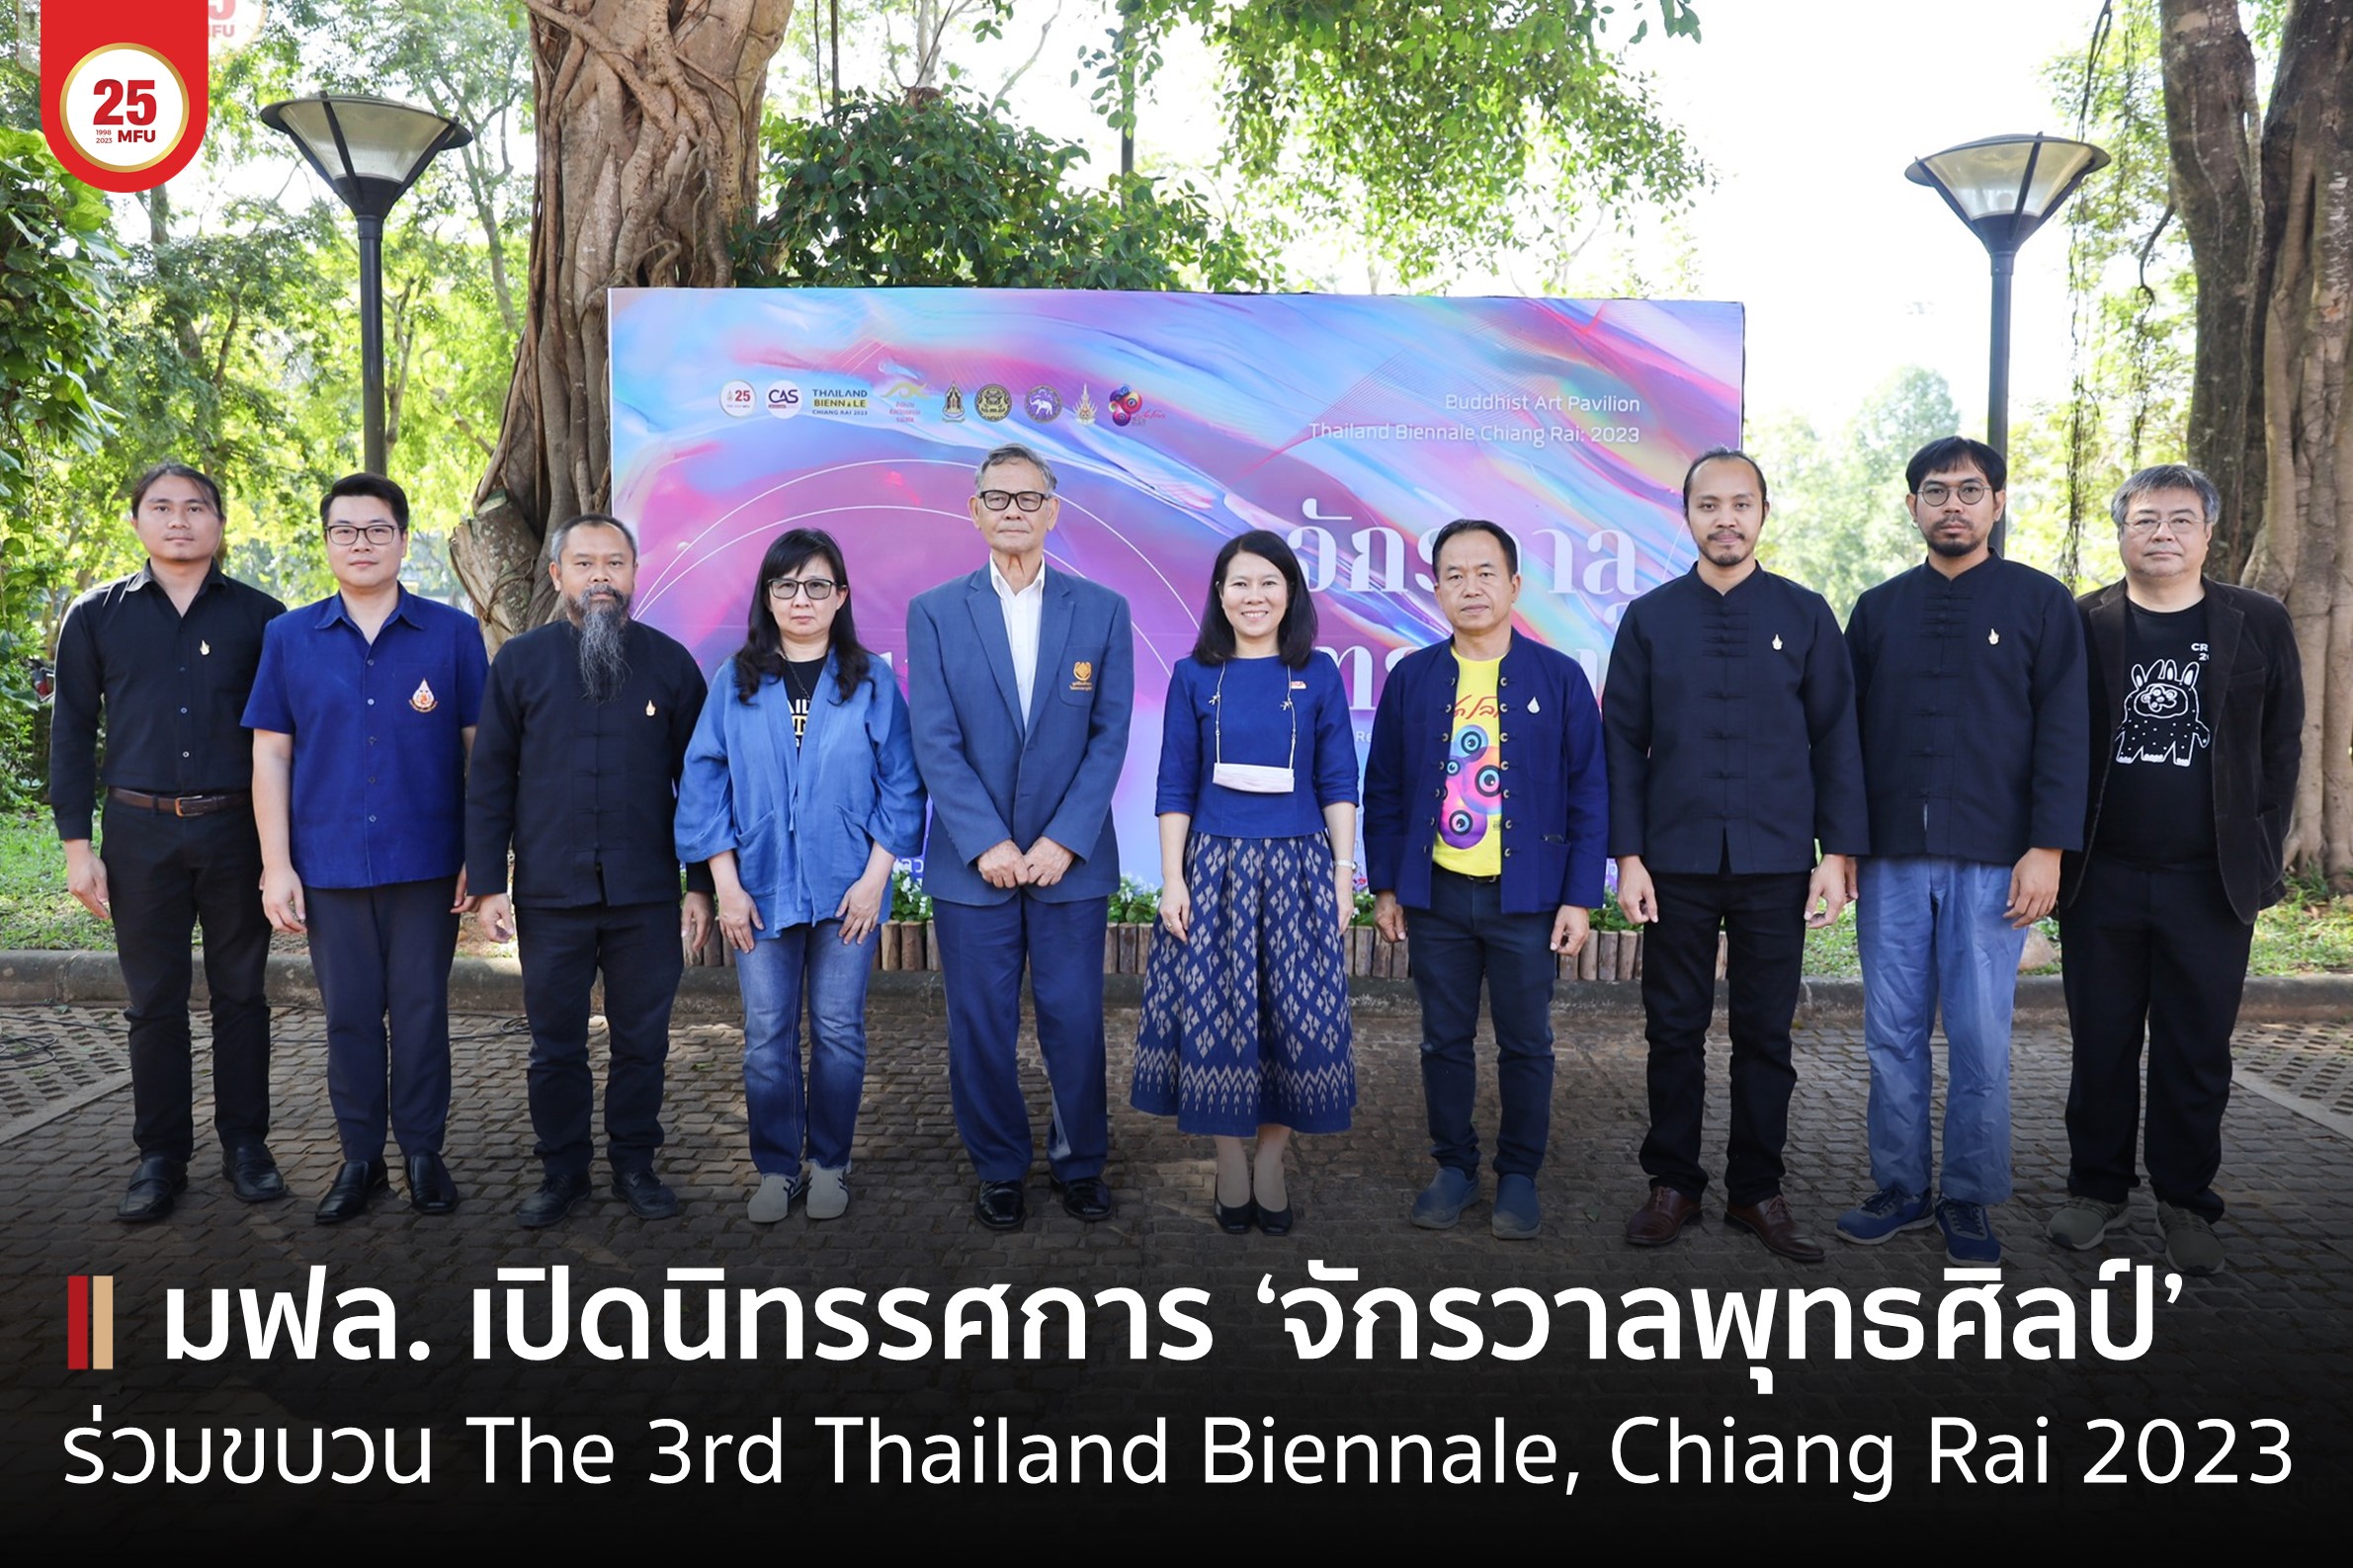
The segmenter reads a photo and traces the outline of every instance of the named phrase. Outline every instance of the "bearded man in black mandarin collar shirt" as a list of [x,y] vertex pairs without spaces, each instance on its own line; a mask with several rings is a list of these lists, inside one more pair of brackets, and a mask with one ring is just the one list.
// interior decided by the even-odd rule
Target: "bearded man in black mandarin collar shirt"
[[[246,1202],[282,1198],[288,1192],[267,1146],[270,1021],[264,983],[270,929],[258,891],[262,858],[251,804],[252,741],[240,720],[258,667],[265,624],[285,611],[281,602],[221,573],[223,503],[217,484],[192,467],[166,462],[141,475],[130,487],[130,515],[148,560],[137,572],[90,590],[73,603],[60,629],[50,758],[51,801],[73,895],[100,920],[113,920],[126,989],[138,1166],[117,1215],[126,1222],[156,1221],[171,1211],[193,1155],[190,933],[201,924],[210,1011],[215,1122],[232,1191]],[[102,854],[92,850],[92,804],[99,779],[95,752],[104,710],[107,801]]]
[[1627,1224],[1627,1239],[1638,1247],[1666,1245],[1698,1214],[1708,1176],[1699,1159],[1718,932],[1728,938],[1731,1119],[1725,1169],[1726,1220],[1786,1258],[1818,1263],[1823,1249],[1800,1228],[1780,1193],[1790,1101],[1795,1082],[1790,1032],[1802,976],[1806,926],[1834,922],[1847,900],[1847,857],[1866,850],[1866,815],[1850,663],[1832,611],[1819,595],[1760,568],[1754,554],[1769,508],[1766,481],[1753,457],[1722,448],[1699,456],[1684,478],[1685,517],[1700,553],[1691,571],[1630,604],[1615,640],[1603,705],[1610,778],[1611,849],[1620,864],[1619,900],[1631,921],[1650,926],[1643,948],[1650,1124],[1639,1159],[1652,1184],[1649,1198]]
[[2059,916],[2074,1057],[2067,1106],[2070,1201],[2050,1221],[2051,1238],[2071,1249],[2093,1248],[2124,1215],[2135,1175],[2143,1039],[2148,1048],[2145,1161],[2168,1261],[2187,1274],[2220,1273],[2225,1253],[2211,1226],[2225,1206],[2213,1190],[2231,1079],[2231,1042],[2256,914],[2285,893],[2283,850],[2301,763],[2304,692],[2296,634],[2285,606],[2264,594],[2206,579],[2202,571],[2221,502],[2214,483],[2195,468],[2166,464],[2133,474],[2111,503],[2126,578],[2080,600],[2089,651],[2092,790],[2085,852],[2067,861]]
[[[549,571],[566,615],[505,643],[490,671],[469,774],[466,829],[468,887],[482,894],[478,922],[495,941],[517,935],[532,1035],[529,1098],[545,1180],[517,1210],[526,1227],[553,1226],[590,1191],[594,1087],[587,1051],[592,983],[602,969],[610,1042],[606,1108],[607,1152],[617,1194],[641,1219],[674,1216],[679,1199],[654,1172],[671,1011],[687,949],[701,949],[713,913],[709,870],[691,867],[682,909],[673,837],[676,785],[706,692],[703,675],[686,647],[628,616],[637,558],[634,537],[615,517],[591,513],[564,524],[551,538]],[[512,900],[506,890],[509,846],[516,860]]]
[[[1930,550],[1925,563],[1863,594],[1848,624],[1869,804],[1870,855],[1860,863],[1858,928],[1871,1076],[1868,1128],[1875,1193],[1837,1221],[1841,1239],[1868,1245],[1934,1223],[1943,1231],[1948,1259],[1966,1266],[1999,1265],[2002,1250],[1986,1210],[2012,1195],[2008,1049],[2018,962],[2027,928],[2054,908],[2062,854],[2082,845],[2087,736],[2081,620],[2063,584],[1991,552],[1989,537],[2006,502],[2006,460],[1989,446],[1955,436],[1925,446],[1907,465],[1908,508]],[[1940,1010],[1949,1049],[1941,1182],[1933,1180],[1931,1031]]]

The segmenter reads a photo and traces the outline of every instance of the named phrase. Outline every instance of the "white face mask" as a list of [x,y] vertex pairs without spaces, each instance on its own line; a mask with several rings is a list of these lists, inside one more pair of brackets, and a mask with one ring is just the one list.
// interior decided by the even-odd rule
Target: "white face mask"
[[1216,756],[1212,781],[1214,784],[1243,792],[1285,794],[1293,793],[1297,738],[1297,710],[1287,689],[1283,707],[1290,714],[1292,730],[1290,757],[1284,766],[1227,763],[1222,759],[1221,736],[1222,685],[1225,668],[1220,664],[1217,691],[1212,700],[1216,713]]

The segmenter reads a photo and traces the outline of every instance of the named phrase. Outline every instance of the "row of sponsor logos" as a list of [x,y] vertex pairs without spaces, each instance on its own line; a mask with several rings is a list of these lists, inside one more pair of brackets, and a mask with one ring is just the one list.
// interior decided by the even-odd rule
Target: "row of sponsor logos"
[[[791,380],[771,380],[762,388],[743,378],[726,381],[720,392],[721,410],[733,417],[749,417],[763,410],[773,418],[788,419],[802,415],[861,418],[882,412],[908,423],[922,417],[921,388],[903,383],[881,391],[856,383],[804,385]],[[1140,391],[1123,384],[1107,394],[1106,403],[1113,424],[1124,427],[1139,420],[1164,417],[1163,410],[1146,408]],[[1031,424],[1050,425],[1066,411],[1061,391],[1045,382],[1030,388],[1019,407]],[[1010,418],[1016,407],[1012,391],[1002,383],[990,382],[978,387],[969,400],[970,411],[992,423]],[[960,385],[952,383],[938,405],[939,418],[958,423],[966,417],[967,401]],[[1078,424],[1093,425],[1099,418],[1091,387],[1083,384],[1077,400],[1069,409]]]

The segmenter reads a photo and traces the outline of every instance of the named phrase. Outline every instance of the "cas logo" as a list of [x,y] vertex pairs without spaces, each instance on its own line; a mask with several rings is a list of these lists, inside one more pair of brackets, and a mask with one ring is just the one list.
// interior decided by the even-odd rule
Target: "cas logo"
[[802,411],[802,394],[798,384],[785,379],[770,382],[766,389],[765,401],[767,411],[773,418],[788,419],[795,417]]
[[1139,392],[1127,385],[1122,385],[1109,394],[1109,403],[1114,423],[1120,426],[1130,425],[1141,412],[1143,401]]

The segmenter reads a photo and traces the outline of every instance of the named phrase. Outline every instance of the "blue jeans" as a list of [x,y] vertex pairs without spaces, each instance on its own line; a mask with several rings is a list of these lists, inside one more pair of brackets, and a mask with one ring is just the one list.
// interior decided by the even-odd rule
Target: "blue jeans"
[[1540,1171],[1548,1142],[1555,1065],[1550,1008],[1557,962],[1550,948],[1555,912],[1505,913],[1499,884],[1433,867],[1430,907],[1406,909],[1412,976],[1422,1016],[1421,1067],[1434,1159],[1440,1166],[1476,1176],[1481,1150],[1471,1114],[1476,1091],[1475,1035],[1483,980],[1496,1035],[1500,1121],[1493,1167],[1497,1174],[1533,1177]]
[[[1857,919],[1865,994],[1865,1036],[1871,1071],[1868,1123],[1874,1185],[1920,1195],[1936,1189],[1949,1199],[1993,1205],[2011,1197],[2010,1037],[2018,961],[2026,936],[2005,919],[2012,868],[2009,865],[1909,857],[1867,857],[1861,863]],[[1949,1049],[1942,1182],[1931,1184],[1933,1071],[1929,1040],[1940,1006]]]
[[[855,945],[844,945],[838,919],[792,927],[755,941],[751,952],[735,954],[745,1018],[744,1073],[750,1144],[755,1165],[762,1175],[798,1176],[804,1149],[811,1164],[830,1169],[848,1168],[866,1067],[865,1006],[874,957],[874,935]],[[798,1040],[803,995],[807,1000],[811,1038],[804,1099]]]

